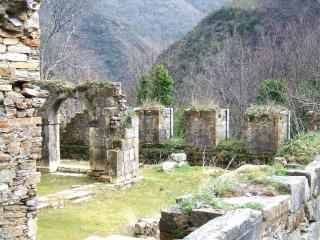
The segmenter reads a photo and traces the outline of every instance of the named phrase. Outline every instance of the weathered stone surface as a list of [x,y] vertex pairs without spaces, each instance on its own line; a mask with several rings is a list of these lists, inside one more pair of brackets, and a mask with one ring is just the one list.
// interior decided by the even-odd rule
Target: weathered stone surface
[[172,153],[170,157],[173,161],[181,163],[179,162],[185,162],[187,161],[187,157],[186,153]]
[[286,140],[290,138],[290,111],[285,111],[277,115],[279,116],[271,117],[264,117],[251,119],[247,112],[244,116],[244,128],[246,143],[246,147],[248,152],[254,154],[261,154],[265,153],[268,154],[272,154],[276,153],[279,148]]
[[297,211],[302,205],[310,199],[310,190],[307,179],[306,177],[298,176],[292,177],[294,176],[274,176],[269,178],[271,181],[283,184],[289,187],[291,192],[291,196],[290,211],[293,212]]
[[215,149],[217,145],[220,141],[225,140],[229,138],[229,110],[226,109],[199,111],[192,109],[185,113],[187,126],[186,129],[186,145],[192,147],[198,148],[200,147],[210,149]]
[[302,238],[300,239],[307,240],[311,240],[320,239],[320,223],[318,222],[314,223],[312,223],[310,224],[307,232],[302,234]]
[[189,219],[189,215],[181,210],[178,206],[174,206],[161,211],[161,217],[160,222],[159,224],[161,232],[176,233],[174,232],[178,229],[186,229],[188,226]]
[[164,171],[165,172],[169,172],[173,170],[177,165],[178,167],[178,163],[176,162],[175,162],[168,161],[164,162],[161,164],[163,172]]
[[191,212],[189,221],[193,228],[194,227],[200,227],[208,222],[213,219],[223,216],[226,212],[226,211],[208,208],[203,208],[205,209],[198,209],[194,210]]
[[262,224],[262,214],[261,212],[248,209],[244,209],[240,210],[237,210],[226,213],[224,216],[216,218],[210,221],[206,224],[186,237],[185,240],[207,240],[233,240],[237,239],[242,240],[255,240],[260,239],[260,235]]
[[320,197],[317,197],[312,199],[305,204],[305,208],[304,208],[306,215],[307,218],[309,222],[313,222],[318,221],[320,220]]
[[135,235],[136,235],[140,237],[153,237],[158,238],[159,236],[159,219],[155,218],[143,218],[145,219],[140,219],[135,225],[134,229]]
[[287,172],[289,176],[303,176],[307,178],[309,186],[311,193],[313,196],[317,196],[319,194],[319,190],[320,176],[320,169],[313,170],[311,169],[308,169],[304,170],[288,170]]

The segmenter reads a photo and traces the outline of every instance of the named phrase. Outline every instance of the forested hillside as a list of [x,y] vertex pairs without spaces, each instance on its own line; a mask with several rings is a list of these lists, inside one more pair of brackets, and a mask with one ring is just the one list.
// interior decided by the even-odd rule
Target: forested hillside
[[[191,32],[168,48],[157,61],[166,64],[175,81],[177,98],[180,104],[185,103],[194,98],[216,99],[221,106],[231,108],[234,115],[235,124],[241,123],[242,114],[250,103],[254,103],[260,82],[265,79],[281,79],[287,82],[291,93],[287,93],[290,98],[292,107],[296,107],[295,102],[306,105],[306,99],[315,99],[315,91],[309,85],[319,84],[320,62],[319,52],[320,44],[319,24],[320,16],[320,2],[312,0],[279,0],[275,1],[255,0],[246,1],[242,0],[237,0],[230,6],[212,13],[200,22]],[[312,109],[314,105],[309,103],[308,109]]]
[[[89,76],[124,81],[124,79],[133,80],[149,67],[160,52],[176,40],[182,37],[212,10],[217,8],[229,0],[106,0],[80,1],[72,0],[66,2],[62,0],[46,0],[40,12],[43,32],[43,40],[45,48],[44,53],[43,76],[50,79],[60,74],[59,78],[75,78],[71,75]],[[67,40],[71,44],[67,48],[61,47]],[[53,31],[62,27],[62,31]],[[62,55],[67,56],[67,63]],[[56,27],[52,25],[59,22]],[[46,44],[48,36],[50,41]],[[62,71],[66,76],[61,76]],[[71,17],[67,17],[68,13]],[[53,36],[49,36],[54,32]]]

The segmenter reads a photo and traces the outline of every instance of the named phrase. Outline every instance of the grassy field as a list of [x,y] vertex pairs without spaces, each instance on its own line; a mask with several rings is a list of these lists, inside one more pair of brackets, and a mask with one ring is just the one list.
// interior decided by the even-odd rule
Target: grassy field
[[[168,174],[163,172],[158,171],[159,166],[154,166],[141,169],[141,175],[146,178],[138,184],[125,190],[107,190],[98,194],[91,200],[81,205],[70,205],[63,209],[42,211],[38,216],[38,230],[37,239],[42,240],[80,240],[92,235],[107,236],[113,234],[119,234],[130,235],[131,232],[128,226],[135,223],[138,218],[149,216],[153,216],[159,213],[161,209],[169,206],[175,203],[175,198],[186,193],[197,191],[202,177],[202,168],[198,167],[181,167]],[[48,190],[51,179],[45,176],[40,187],[40,194]],[[67,181],[62,184],[69,184]]]
[[77,177],[61,176],[50,174],[42,174],[40,183],[38,185],[38,195],[41,196],[69,189],[73,186],[76,185],[85,185],[90,184],[96,182],[95,180],[89,177]]

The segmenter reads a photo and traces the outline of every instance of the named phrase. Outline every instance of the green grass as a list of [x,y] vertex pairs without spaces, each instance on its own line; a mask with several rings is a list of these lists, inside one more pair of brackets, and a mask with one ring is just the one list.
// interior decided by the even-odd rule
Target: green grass
[[38,186],[38,194],[39,196],[43,196],[48,194],[57,193],[57,192],[69,189],[73,186],[76,185],[85,185],[90,184],[95,182],[97,181],[92,178],[88,177],[73,177],[61,176],[50,174],[42,174],[40,183],[36,186]]
[[320,153],[320,135],[318,134],[301,134],[291,139],[282,146],[279,150],[277,155],[282,157],[286,157],[287,161],[292,162],[299,163],[304,165],[309,163],[313,160],[316,155]]
[[170,173],[166,173],[158,171],[159,166],[153,166],[142,169],[141,175],[145,177],[143,181],[136,185],[126,190],[108,190],[96,196],[88,202],[81,205],[70,205],[63,209],[55,210],[45,210],[39,213],[38,218],[38,229],[37,240],[53,240],[57,239],[62,240],[83,239],[89,236],[95,235],[106,236],[113,234],[131,234],[127,226],[134,223],[139,218],[158,214],[162,209],[175,204],[175,198],[184,194],[189,193],[199,188],[202,175],[202,167],[184,167],[175,169]]

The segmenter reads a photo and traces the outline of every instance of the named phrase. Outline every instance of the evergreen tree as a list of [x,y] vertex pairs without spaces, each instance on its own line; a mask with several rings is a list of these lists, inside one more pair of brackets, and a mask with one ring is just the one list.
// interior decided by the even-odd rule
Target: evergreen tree
[[138,104],[141,105],[146,101],[144,100],[150,99],[152,96],[152,90],[150,81],[149,76],[145,75],[143,75],[140,79],[138,93],[138,97],[137,95],[138,100]]
[[174,84],[173,80],[165,66],[161,64],[160,65],[156,65],[153,69],[152,74],[153,85],[154,83],[153,95],[154,99],[158,101],[160,103],[168,107],[172,106],[174,105],[173,88],[173,84]]

